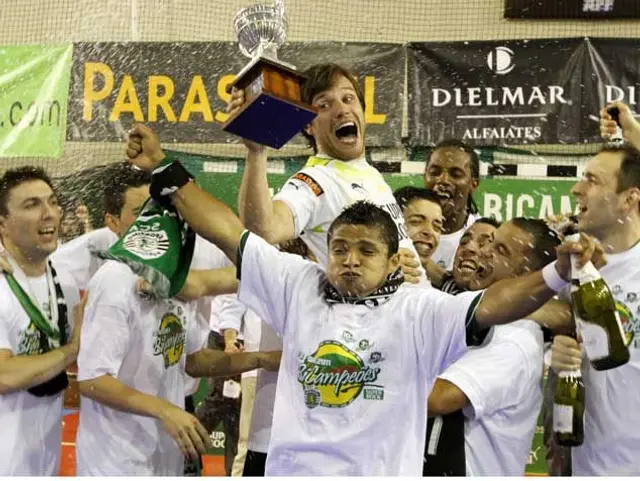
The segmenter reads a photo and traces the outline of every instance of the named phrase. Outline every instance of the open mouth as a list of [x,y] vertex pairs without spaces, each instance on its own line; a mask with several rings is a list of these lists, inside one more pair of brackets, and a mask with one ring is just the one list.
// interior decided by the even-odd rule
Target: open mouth
[[52,235],[56,232],[56,229],[53,227],[46,227],[39,230],[38,229],[38,234],[47,236]]
[[334,132],[338,140],[343,143],[350,145],[352,145],[356,143],[358,139],[358,129],[356,124],[352,121],[341,124],[337,127]]
[[418,241],[419,242],[414,242],[414,246],[418,252],[418,253],[422,255],[428,253],[432,251],[434,247],[433,243]]
[[453,201],[454,192],[443,187],[439,185],[436,185],[433,190],[436,194],[442,201],[443,205],[445,203],[449,203]]
[[469,275],[470,274],[474,274],[478,272],[479,268],[478,264],[474,261],[469,259],[467,259],[460,262],[459,270],[461,273]]

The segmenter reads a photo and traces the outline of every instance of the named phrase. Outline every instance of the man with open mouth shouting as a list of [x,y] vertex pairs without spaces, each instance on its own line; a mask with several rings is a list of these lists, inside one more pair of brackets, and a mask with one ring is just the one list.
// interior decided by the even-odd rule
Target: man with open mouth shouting
[[[389,213],[398,227],[405,279],[416,281],[420,278],[427,282],[412,242],[408,237],[402,212],[383,176],[365,160],[365,145],[364,92],[353,74],[341,66],[329,63],[312,66],[304,73],[308,78],[302,89],[302,101],[317,107],[318,115],[303,132],[314,152],[303,169],[289,179],[272,201],[267,180],[267,152],[264,146],[245,140],[248,151],[246,164],[239,196],[240,217],[249,230],[258,234],[273,245],[299,236],[304,240],[318,259],[320,265],[325,265],[327,260],[327,235],[329,226],[345,207],[362,200],[374,203]],[[232,114],[245,102],[243,92],[235,90],[227,110]]]

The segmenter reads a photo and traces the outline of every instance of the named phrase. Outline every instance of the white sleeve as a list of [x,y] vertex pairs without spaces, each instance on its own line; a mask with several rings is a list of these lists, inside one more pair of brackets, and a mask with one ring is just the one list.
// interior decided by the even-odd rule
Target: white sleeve
[[205,270],[229,267],[233,265],[231,261],[226,256],[218,247],[199,235],[196,235],[193,257],[190,265],[190,269],[197,270]]
[[467,292],[454,296],[439,291],[435,289],[423,290],[419,298],[417,309],[419,319],[415,326],[415,341],[422,356],[423,364],[428,370],[429,378],[434,379],[448,366],[457,360],[466,352],[468,337],[475,330],[475,310],[482,296],[482,292]]
[[[294,302],[305,302],[301,297],[301,288],[311,288],[311,284],[316,277],[312,275],[307,275],[321,270],[318,266],[295,255],[281,252],[258,236],[245,230],[241,238],[237,262],[239,273],[240,285],[238,291],[238,299],[248,307],[252,309],[282,337],[288,326],[288,315],[290,305]],[[305,276],[309,278],[303,280]]]
[[194,308],[193,311],[193,318],[189,326],[187,334],[187,355],[192,354],[206,347],[207,346],[208,336],[210,331],[207,324],[201,314]]
[[73,278],[79,289],[86,290],[93,271],[92,266],[97,262],[92,257],[87,242],[89,238],[85,236],[81,236],[67,243],[64,244],[54,252],[51,256],[52,261],[57,271],[61,271],[67,273]]
[[[15,315],[11,311],[9,307],[13,303],[9,303],[2,295],[3,304],[0,308],[0,349],[4,349],[11,350],[14,354],[17,353],[17,347],[12,339],[15,339],[14,326],[15,318],[14,320]],[[5,282],[3,286],[9,289]]]
[[90,284],[89,295],[82,327],[80,349],[78,357],[78,380],[83,381],[97,378],[106,374],[116,377],[123,361],[129,349],[129,342],[131,330],[129,323],[130,307],[133,285],[121,279],[121,272],[106,264],[96,275]]
[[273,200],[284,202],[292,212],[294,220],[295,237],[299,236],[308,226],[320,204],[320,199],[323,195],[326,196],[324,190],[313,176],[309,173],[303,170],[291,177],[274,197]]
[[242,302],[240,302],[236,294],[231,294],[225,295],[216,296],[211,305],[212,315],[217,317],[217,325],[220,332],[226,329],[233,329],[240,333],[242,326],[242,320],[247,308]]
[[468,350],[466,354],[447,369],[439,377],[454,384],[465,393],[470,402],[470,409],[465,409],[466,416],[471,419],[478,419],[519,403],[526,396],[530,394],[530,381],[541,368],[542,360],[542,344],[536,341],[534,334],[525,328],[517,328],[510,332],[508,339],[497,335],[485,346]]

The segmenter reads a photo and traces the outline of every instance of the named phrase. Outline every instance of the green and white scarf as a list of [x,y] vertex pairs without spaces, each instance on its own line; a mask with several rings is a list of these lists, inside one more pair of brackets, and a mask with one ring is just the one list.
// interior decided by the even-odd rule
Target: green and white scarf
[[98,251],[93,253],[102,259],[110,259],[125,263],[138,275],[144,278],[151,285],[151,294],[161,298],[169,298],[175,296],[182,288],[186,280],[193,255],[196,235],[171,204],[162,205],[153,199],[149,199],[144,205],[138,217],[118,242],[106,251]]

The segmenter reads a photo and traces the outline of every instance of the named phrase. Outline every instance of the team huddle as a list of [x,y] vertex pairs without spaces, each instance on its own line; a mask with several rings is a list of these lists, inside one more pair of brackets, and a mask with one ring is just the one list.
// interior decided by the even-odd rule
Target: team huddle
[[[632,296],[640,282],[640,125],[624,104],[617,104],[626,145],[605,148],[588,162],[584,176],[571,188],[578,204],[579,241],[568,241],[552,220],[514,218],[504,223],[481,217],[471,195],[479,183],[479,159],[473,149],[454,139],[435,145],[425,167],[424,187],[406,186],[393,192],[382,176],[365,158],[364,94],[352,73],[334,63],[310,67],[301,95],[319,114],[303,132],[315,154],[272,198],[267,179],[267,150],[246,139],[247,158],[238,200],[239,214],[194,183],[192,176],[147,126],[135,125],[125,148],[131,165],[118,165],[105,191],[105,226],[58,246],[60,211],[52,182],[43,171],[30,167],[7,171],[0,180],[0,237],[5,250],[0,291],[0,417],[4,430],[0,445],[0,475],[58,475],[63,392],[68,384],[66,370],[77,361],[81,398],[76,451],[77,475],[183,475],[186,460],[196,460],[211,446],[210,433],[184,404],[201,378],[228,376],[254,370],[274,383],[273,396],[257,398],[253,408],[271,412],[266,443],[246,456],[246,475],[436,476],[523,475],[540,411],[547,409],[542,386],[545,348],[551,345],[551,372],[582,370],[587,392],[583,444],[569,451],[548,441],[549,464],[577,475],[627,475],[640,473],[637,439],[640,359],[633,344],[628,365],[597,373],[583,359],[579,343],[570,334],[575,330],[568,288],[572,262],[595,264],[622,307],[633,314],[624,328],[634,333],[640,300]],[[224,295],[262,320],[262,336],[276,338],[277,349],[254,352],[225,352],[207,347],[212,297]],[[313,256],[291,254],[283,246],[294,239],[302,240]],[[228,110],[231,115],[245,104],[243,91],[234,90]],[[600,119],[604,138],[618,127],[604,109]]]

